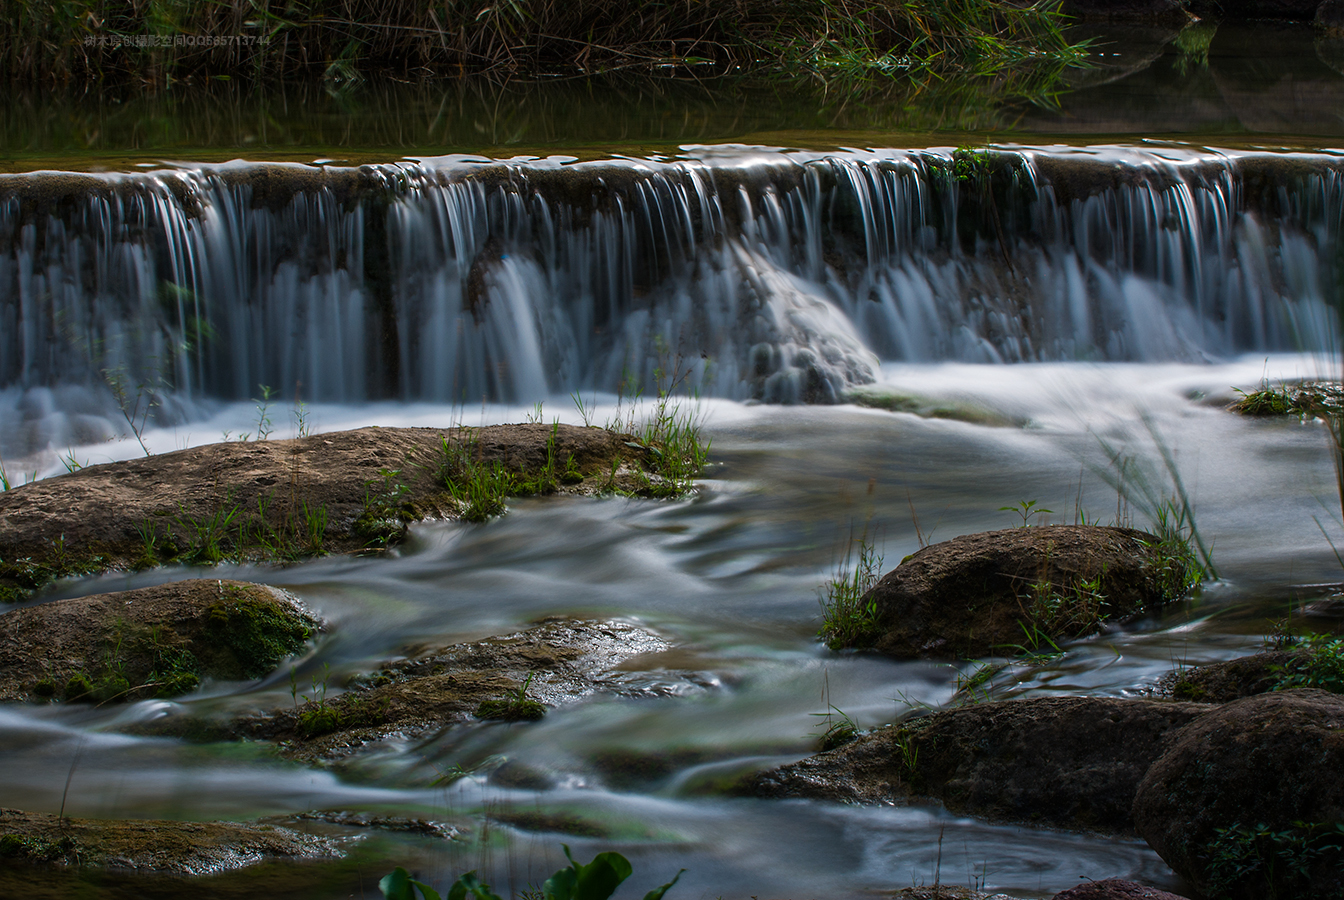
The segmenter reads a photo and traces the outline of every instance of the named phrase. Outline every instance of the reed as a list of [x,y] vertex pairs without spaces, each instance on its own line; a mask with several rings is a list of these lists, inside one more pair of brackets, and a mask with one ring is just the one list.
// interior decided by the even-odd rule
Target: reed
[[289,76],[315,71],[336,82],[354,81],[375,70],[417,77],[480,73],[573,74],[636,68],[739,67],[828,74],[897,73],[921,68],[992,73],[1005,69],[1078,62],[1083,51],[1064,36],[1058,0],[1043,0],[1026,6],[1001,0],[659,0],[650,3],[623,0],[300,0],[4,0],[2,70],[10,79],[52,81],[130,77],[158,85],[189,75]]

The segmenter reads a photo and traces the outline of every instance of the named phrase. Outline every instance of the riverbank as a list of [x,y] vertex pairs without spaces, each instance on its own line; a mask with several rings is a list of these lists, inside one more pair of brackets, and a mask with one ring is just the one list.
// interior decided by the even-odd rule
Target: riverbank
[[633,4],[622,0],[589,0],[585,3],[521,0],[482,7],[316,0],[275,10],[236,0],[225,3],[173,0],[140,9],[82,0],[73,4],[34,3],[0,27],[4,45],[0,68],[10,79],[60,82],[78,79],[132,78],[159,84],[189,76],[291,77],[299,73],[319,73],[332,82],[354,81],[374,72],[417,78],[482,73],[576,74],[629,69],[695,72],[724,71],[741,67],[780,71],[801,67],[830,74],[895,73],[973,68],[987,74],[1004,69],[1077,64],[1082,50],[1065,39],[1060,27],[1068,20],[1053,3],[1022,6],[1000,0],[971,0],[861,3],[854,0],[747,0],[729,5],[694,3]]

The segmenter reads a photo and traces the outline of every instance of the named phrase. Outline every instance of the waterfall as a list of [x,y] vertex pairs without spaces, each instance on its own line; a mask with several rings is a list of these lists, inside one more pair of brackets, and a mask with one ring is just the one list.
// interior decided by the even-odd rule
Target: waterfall
[[254,396],[262,384],[311,400],[527,401],[569,390],[652,387],[656,373],[681,375],[709,395],[780,402],[835,402],[851,386],[871,381],[882,360],[1192,360],[1313,346],[1328,338],[1344,202],[1344,159],[1326,154],[1223,153],[1131,148],[789,152],[744,148],[691,148],[678,159],[496,162],[451,158],[352,168],[240,163],[118,174],[36,173],[0,176],[0,389],[10,396],[150,384],[162,402]]

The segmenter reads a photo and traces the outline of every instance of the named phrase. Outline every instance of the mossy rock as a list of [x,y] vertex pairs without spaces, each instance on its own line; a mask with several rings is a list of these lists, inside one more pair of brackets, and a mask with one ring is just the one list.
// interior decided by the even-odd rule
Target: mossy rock
[[226,559],[284,561],[331,552],[379,551],[404,539],[407,523],[431,516],[469,516],[471,506],[460,499],[466,474],[457,463],[500,473],[504,490],[493,510],[502,510],[503,495],[557,491],[591,494],[612,490],[645,497],[685,491],[685,480],[661,478],[662,456],[630,435],[601,428],[529,423],[467,428],[365,428],[294,439],[220,443],[90,467],[0,492],[0,602],[20,601],[56,578],[117,569],[144,569],[175,561],[212,565]]
[[175,696],[196,689],[201,679],[250,680],[267,676],[287,658],[300,653],[321,625],[292,595],[266,586],[214,579],[184,581],[135,590],[53,601],[0,614],[0,700],[54,701],[108,703],[142,698]]
[[636,657],[654,658],[670,646],[653,632],[628,623],[551,617],[521,632],[437,648],[407,648],[407,657],[342,683],[323,684],[313,699],[263,715],[223,722],[203,721],[185,709],[131,727],[134,733],[211,740],[229,738],[276,741],[283,756],[308,762],[341,760],[392,735],[421,735],[439,731],[448,725],[491,719],[525,721],[542,717],[548,709],[605,690],[637,695],[640,691],[625,686],[619,667]]
[[1181,731],[1149,769],[1138,788],[1133,807],[1136,828],[1158,855],[1202,895],[1228,900],[1258,900],[1269,897],[1338,897],[1344,895],[1344,724],[1344,697],[1315,689],[1294,689],[1259,694],[1219,706]]
[[1058,642],[1094,634],[1108,621],[1125,619],[1157,608],[1185,594],[1196,568],[1187,548],[1168,547],[1155,535],[1128,528],[1054,525],[1013,528],[964,536],[923,548],[905,559],[866,593],[859,606],[877,611],[869,628],[846,639],[846,644],[897,658],[936,657],[969,659],[991,655],[1055,650]]
[[992,702],[937,712],[859,737],[849,745],[751,777],[739,791],[765,797],[808,797],[855,803],[893,803],[923,796],[940,800],[952,811],[994,819],[1115,833],[1132,833],[1131,805],[1147,769],[1186,726],[1212,709],[1201,704],[1118,698],[1052,697]]
[[336,857],[339,853],[330,841],[273,825],[218,822],[180,822],[161,820],[95,820],[0,809],[0,871],[16,865],[67,866],[95,869],[115,869],[183,875],[196,875],[246,867],[269,858],[311,859]]

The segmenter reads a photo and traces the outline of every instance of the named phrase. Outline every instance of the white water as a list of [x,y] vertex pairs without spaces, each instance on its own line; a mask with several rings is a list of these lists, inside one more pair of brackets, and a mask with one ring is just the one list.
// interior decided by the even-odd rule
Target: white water
[[[562,840],[582,859],[615,848],[635,861],[635,895],[687,868],[674,896],[842,896],[933,881],[942,836],[941,880],[1043,897],[1088,878],[1123,876],[1174,886],[1163,863],[1141,842],[977,822],[930,807],[871,808],[719,799],[694,790],[707,779],[807,755],[828,701],[870,728],[917,704],[947,704],[961,667],[829,653],[816,643],[819,586],[830,574],[851,529],[869,525],[889,566],[920,545],[909,506],[933,540],[1014,524],[999,507],[1035,498],[1059,521],[1115,517],[1117,497],[1093,470],[1107,466],[1099,437],[1155,465],[1154,433],[1174,452],[1222,577],[1190,604],[1069,647],[1066,657],[1041,668],[1013,667],[995,679],[995,697],[1043,693],[1139,694],[1167,669],[1253,651],[1272,620],[1330,594],[1320,584],[1344,580],[1314,517],[1341,540],[1332,470],[1320,423],[1243,420],[1210,401],[1261,380],[1326,374],[1313,356],[1277,355],[1214,363],[889,364],[876,374],[900,391],[976,405],[1026,424],[1000,428],[843,406],[770,406],[715,399],[703,402],[714,459],[694,498],[671,502],[556,497],[516,501],[504,518],[482,525],[423,523],[399,552],[382,559],[330,558],[284,568],[220,566],[210,576],[248,578],[289,587],[333,623],[332,631],[299,666],[303,681],[329,663],[333,686],[395,654],[408,642],[444,643],[505,632],[549,613],[611,616],[653,627],[679,649],[636,677],[670,695],[641,701],[594,697],[528,725],[455,727],[421,743],[392,743],[337,775],[274,762],[257,750],[118,737],[117,723],[157,714],[162,702],[109,711],[77,707],[9,708],[0,719],[0,805],[55,811],[78,751],[66,812],[106,816],[241,817],[322,809],[369,809],[435,818],[473,829],[466,842],[405,841],[398,857],[439,886],[474,867],[499,888],[539,881],[558,865]],[[518,421],[535,411],[526,407],[316,403],[308,413],[315,428]],[[613,789],[591,760],[601,750],[687,750],[704,754],[652,788]],[[534,809],[571,811],[608,825],[613,836],[599,840],[492,827],[492,843],[478,844],[484,816]],[[189,425],[151,431],[145,438],[155,453],[256,429],[253,406],[232,403]],[[501,788],[481,773],[446,789],[429,786],[440,770],[502,757],[531,765],[554,778],[554,787],[536,792]],[[180,702],[205,711],[289,705],[287,672],[259,684],[212,686]],[[196,576],[200,571],[169,569],[64,583],[52,596],[67,596]],[[81,462],[138,455],[133,440],[73,448]],[[546,397],[542,418],[581,421],[570,397]],[[596,422],[613,416],[615,396],[596,395]],[[1303,623],[1333,628],[1339,614],[1325,611]]]
[[1201,361],[1246,353],[1318,349],[1329,332],[1344,199],[1338,155],[1226,153],[1155,147],[1007,149],[971,159],[943,150],[809,153],[740,147],[688,147],[679,158],[566,164],[562,158],[495,163],[457,156],[351,169],[240,163],[124,175],[2,174],[0,189],[0,452],[14,458],[127,432],[107,387],[120,380],[133,418],[137,402],[163,424],[196,420],[209,400],[257,397],[262,385],[308,401],[529,402],[575,390],[653,389],[657,372],[676,372],[708,397],[830,403],[875,377],[882,362]]

